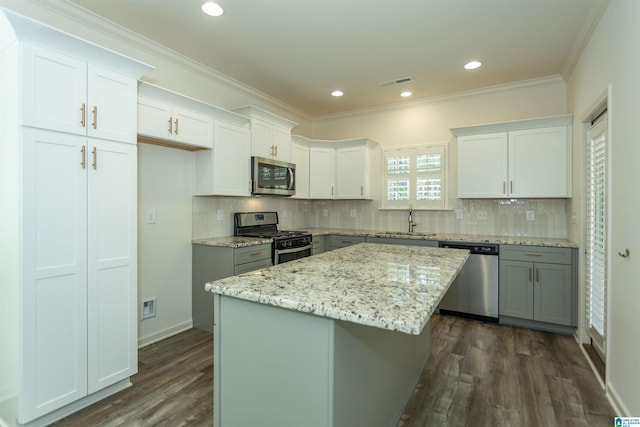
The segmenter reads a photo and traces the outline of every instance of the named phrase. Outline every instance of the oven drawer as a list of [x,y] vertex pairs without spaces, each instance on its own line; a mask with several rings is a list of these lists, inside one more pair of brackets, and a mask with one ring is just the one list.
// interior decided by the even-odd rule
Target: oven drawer
[[240,264],[253,263],[259,261],[268,260],[270,266],[271,260],[272,244],[262,244],[258,245],[236,248],[234,255],[234,263],[237,269]]

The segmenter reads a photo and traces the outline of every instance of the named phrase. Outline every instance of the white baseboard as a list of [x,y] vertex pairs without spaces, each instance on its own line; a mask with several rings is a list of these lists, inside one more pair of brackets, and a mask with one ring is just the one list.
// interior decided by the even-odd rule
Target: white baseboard
[[606,395],[614,410],[615,416],[626,417],[630,417],[635,416],[635,414],[631,414],[627,407],[624,404],[619,395],[615,389],[610,382],[607,382],[607,391]]
[[141,348],[159,341],[190,329],[194,326],[192,320],[189,320],[173,326],[138,338],[138,348]]

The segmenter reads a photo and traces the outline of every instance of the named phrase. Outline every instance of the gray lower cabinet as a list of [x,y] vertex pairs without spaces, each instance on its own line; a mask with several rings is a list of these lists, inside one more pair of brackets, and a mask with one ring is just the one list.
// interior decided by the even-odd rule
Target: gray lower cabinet
[[326,241],[326,237],[323,235],[319,236],[314,234],[312,244],[312,255],[315,255],[320,253],[325,252]]
[[271,244],[263,244],[238,248],[195,244],[192,247],[192,315],[194,328],[213,333],[213,294],[204,290],[204,285],[208,282],[252,271],[272,265],[271,252]]
[[575,270],[577,266],[577,252],[571,248],[555,248],[528,246],[500,245],[499,308],[500,323],[531,327],[570,334],[577,323],[577,275]]
[[343,235],[333,234],[328,236],[327,235],[326,246],[326,250],[333,250],[365,242],[365,236],[357,236]]
[[372,237],[366,237],[366,242],[369,243],[387,244],[400,245],[413,246],[434,247],[438,247],[438,241],[434,240],[415,239],[401,238]]

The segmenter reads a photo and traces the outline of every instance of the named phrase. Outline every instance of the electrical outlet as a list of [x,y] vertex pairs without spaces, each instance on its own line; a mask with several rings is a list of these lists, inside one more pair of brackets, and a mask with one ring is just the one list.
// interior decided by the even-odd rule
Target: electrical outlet
[[282,218],[286,218],[288,217],[288,213],[287,209],[283,209],[282,208],[281,213]]
[[477,219],[480,220],[487,220],[487,212],[485,211],[478,211],[477,214]]
[[156,213],[155,209],[148,209],[146,215],[146,223],[149,224],[155,224],[156,222]]
[[224,210],[219,209],[218,211],[217,209],[217,220],[220,221],[224,220]]
[[324,217],[328,217],[328,208],[327,210],[326,208],[322,210],[322,216]]
[[355,218],[356,216],[356,209],[351,209],[350,212],[350,216],[351,218]]
[[571,220],[572,224],[578,224],[578,215],[577,211],[572,211],[571,214]]
[[527,210],[526,213],[526,217],[527,221],[535,221],[535,211],[531,210]]
[[456,208],[455,213],[456,220],[463,220],[464,218],[464,213],[462,209],[457,209]]

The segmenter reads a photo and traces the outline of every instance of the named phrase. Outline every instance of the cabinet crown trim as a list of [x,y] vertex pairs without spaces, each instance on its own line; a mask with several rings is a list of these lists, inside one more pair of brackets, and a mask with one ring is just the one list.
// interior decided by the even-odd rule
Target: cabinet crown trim
[[572,126],[573,115],[561,115],[555,116],[527,119],[525,120],[510,121],[451,128],[451,130],[457,137],[464,136],[522,130],[558,126]]
[[250,118],[260,119],[286,128],[290,130],[299,124],[270,112],[262,109],[258,107],[249,105],[250,106],[244,106],[231,109],[234,112]]

